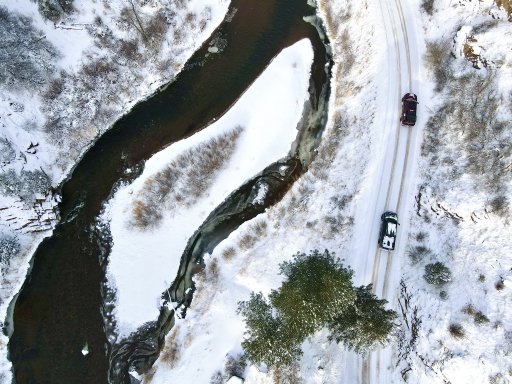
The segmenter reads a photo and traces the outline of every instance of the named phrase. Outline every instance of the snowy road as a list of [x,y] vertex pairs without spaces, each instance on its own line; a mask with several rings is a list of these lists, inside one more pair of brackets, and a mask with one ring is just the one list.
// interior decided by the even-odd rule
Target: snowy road
[[[373,183],[364,194],[362,199],[367,205],[360,209],[360,220],[355,232],[364,235],[359,238],[360,245],[355,247],[362,263],[356,271],[360,285],[372,282],[375,295],[389,301],[391,307],[394,307],[394,292],[400,276],[400,262],[405,252],[405,241],[408,231],[408,212],[411,181],[417,151],[419,135],[418,126],[412,127],[402,126],[399,121],[401,110],[401,98],[406,92],[420,93],[418,76],[419,61],[414,23],[418,16],[412,13],[411,6],[399,0],[387,0],[378,3],[387,40],[387,79],[384,94],[387,98],[380,108],[382,136],[385,147],[381,152]],[[388,368],[392,365],[393,347],[375,350],[365,358],[352,356],[348,359],[347,368],[354,368],[354,382],[366,383],[388,383],[393,382]],[[383,251],[377,245],[381,214],[387,210],[397,212],[401,225],[399,229],[396,248],[394,252]]]

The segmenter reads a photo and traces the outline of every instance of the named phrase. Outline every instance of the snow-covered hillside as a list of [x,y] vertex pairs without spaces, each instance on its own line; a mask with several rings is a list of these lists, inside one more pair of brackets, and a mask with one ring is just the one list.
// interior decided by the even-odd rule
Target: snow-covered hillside
[[[240,227],[205,258],[206,269],[194,277],[197,287],[187,318],[178,320],[166,339],[164,350],[150,372],[140,378],[143,383],[166,383],[171,381],[224,383],[231,375],[243,376],[246,383],[450,383],[512,383],[512,261],[510,196],[512,191],[512,3],[508,0],[317,0],[320,13],[325,22],[335,61],[328,125],[314,161],[281,202]],[[30,0],[0,1],[10,12],[0,8],[0,17],[13,25],[28,24],[16,12],[32,17],[33,26],[24,32],[29,43],[44,35],[36,56],[38,64],[26,70],[35,80],[35,89],[27,88],[25,77],[1,76],[0,117],[0,234],[2,279],[0,315],[4,316],[7,304],[22,282],[30,256],[45,232],[25,233],[32,227],[44,230],[54,224],[56,198],[48,189],[60,181],[86,146],[131,106],[176,74],[187,57],[223,18],[229,2],[222,0],[198,0],[165,2],[93,1],[91,5],[75,4],[75,10],[55,21],[44,21]],[[143,175],[131,185],[121,187],[107,207],[104,218],[111,221],[114,245],[109,272],[110,285],[119,289],[116,316],[121,337],[128,334],[141,323],[156,318],[159,295],[171,281],[176,262],[191,232],[225,195],[263,164],[252,158],[249,165],[233,158],[252,151],[243,144],[260,114],[245,115],[236,104],[216,125],[154,156]],[[390,345],[361,357],[328,340],[327,332],[319,332],[303,343],[303,358],[293,366],[269,370],[242,362],[243,318],[236,313],[237,301],[247,300],[251,291],[268,293],[282,283],[278,265],[298,252],[328,248],[353,268],[355,285],[374,283],[376,296],[385,298],[400,317]],[[171,202],[177,193],[157,189],[159,173],[172,171],[173,164],[185,169],[196,168],[181,161],[196,157],[194,146],[216,136],[227,157],[211,170],[212,184],[198,193],[203,203],[179,213]],[[288,150],[304,98],[305,78],[311,53],[307,42],[301,41],[278,57],[262,78],[276,66],[286,72],[274,76],[284,88],[266,108],[285,108],[289,115],[279,116],[290,130],[270,144],[272,160]],[[401,223],[396,251],[389,254],[376,248],[380,214],[387,209],[397,210]],[[400,97],[409,90],[420,96],[418,122],[412,129],[399,126]],[[11,377],[5,355],[6,337],[1,337],[0,383]],[[159,213],[143,210],[156,191],[167,199]],[[152,290],[131,283],[144,268]],[[185,223],[174,239],[165,235],[172,220]],[[174,252],[157,252],[152,247],[164,241]],[[155,32],[149,38],[136,17]],[[145,214],[158,226],[146,228]],[[139,257],[150,249],[154,260]],[[229,144],[222,143],[223,134],[229,134]],[[133,264],[126,263],[126,255],[133,256]]]
[[[0,38],[3,43],[0,48],[0,243],[2,247],[0,254],[0,316],[2,325],[10,301],[24,280],[32,254],[41,240],[50,233],[58,218],[56,207],[58,199],[53,190],[63,179],[89,145],[137,102],[151,95],[158,87],[174,78],[188,58],[212,32],[225,16],[229,4],[228,0],[123,1],[125,0],[78,2],[53,2],[22,0],[0,0]],[[2,335],[0,339],[0,373],[0,382],[8,382],[10,365],[6,360],[6,338]]]

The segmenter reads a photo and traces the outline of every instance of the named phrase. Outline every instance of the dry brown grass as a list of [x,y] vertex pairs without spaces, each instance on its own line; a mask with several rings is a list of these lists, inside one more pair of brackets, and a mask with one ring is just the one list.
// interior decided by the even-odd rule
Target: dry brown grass
[[208,188],[218,173],[225,165],[234,152],[237,140],[242,132],[242,127],[238,126],[229,132],[184,152],[163,169],[147,179],[132,204],[130,224],[139,229],[146,229],[158,224],[162,217],[162,210],[166,211],[171,215],[178,206],[188,207],[195,203],[198,199],[204,196]]
[[207,267],[207,271],[206,275],[208,280],[208,284],[214,283],[218,281],[219,277],[219,272],[220,272],[219,268],[218,259],[214,258],[208,263]]
[[495,0],[496,5],[501,8],[503,8],[507,13],[509,22],[510,21],[512,21],[512,0]]
[[449,82],[452,77],[452,71],[450,65],[452,47],[452,43],[448,38],[443,40],[427,41],[427,50],[425,56],[425,60],[428,68],[433,73],[436,86],[434,91],[439,92],[444,89],[445,85]]
[[262,220],[258,220],[253,224],[250,227],[253,232],[256,236],[261,238],[262,237],[266,235],[267,231],[267,223],[265,220],[261,219]]
[[236,254],[236,249],[233,247],[226,247],[222,252],[222,256],[225,261],[231,261]]
[[465,332],[462,326],[462,325],[453,323],[455,324],[450,324],[448,329],[451,335],[452,336],[457,339],[460,339],[465,337]]
[[239,248],[244,251],[245,251],[251,248],[255,245],[257,241],[257,237],[254,236],[248,233],[246,233],[242,235],[242,236],[239,240]]
[[277,367],[272,369],[272,379],[274,384],[300,384],[304,382],[300,376],[298,364],[294,364],[291,366],[287,366]]
[[474,307],[470,304],[467,304],[462,310],[462,312],[470,316],[474,316],[476,312]]
[[177,334],[177,330],[175,327],[167,337],[165,343],[164,347],[160,355],[160,359],[163,363],[168,365],[173,368],[179,359],[180,355],[179,346],[175,339]]

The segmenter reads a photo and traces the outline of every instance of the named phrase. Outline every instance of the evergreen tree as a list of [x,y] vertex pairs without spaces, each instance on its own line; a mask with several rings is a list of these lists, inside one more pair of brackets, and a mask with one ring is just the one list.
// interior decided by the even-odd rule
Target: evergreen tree
[[336,313],[351,304],[356,299],[352,287],[352,271],[346,268],[336,259],[333,254],[326,250],[322,253],[316,250],[309,254],[297,253],[292,261],[281,264],[281,273],[287,278],[278,290],[273,290],[270,296],[270,301],[273,307],[277,309],[292,332],[305,338],[321,328]]
[[343,311],[339,312],[337,316],[328,323],[328,327],[331,333],[330,338],[359,353],[368,351],[377,344],[384,345],[387,341],[393,327],[393,322],[396,317],[395,311],[385,309],[386,300],[379,300],[371,291],[372,285],[368,285],[355,288],[356,299],[353,304]]
[[261,293],[252,293],[248,301],[240,302],[238,312],[245,318],[247,330],[245,339],[242,344],[248,358],[255,363],[264,363],[270,367],[289,365],[301,356],[300,344],[308,337],[326,326],[331,332],[330,339],[343,344],[357,352],[364,352],[378,343],[385,344],[392,329],[396,313],[385,309],[386,300],[380,300],[371,293],[371,286],[352,287],[352,271],[341,264],[340,260],[335,258],[333,253],[326,250],[322,253],[316,250],[308,255],[304,253],[297,253],[290,262],[286,262],[281,265],[281,272],[286,278],[281,287],[272,291],[267,302]]
[[288,365],[299,358],[302,353],[299,346],[303,339],[291,333],[279,315],[273,311],[272,307],[266,300],[260,292],[256,294],[252,292],[249,301],[239,303],[238,312],[245,318],[247,330],[245,334],[246,338],[242,343],[245,352],[250,361],[257,363],[264,363],[268,366],[277,366]]
[[432,285],[441,286],[451,281],[452,279],[452,275],[450,270],[444,264],[440,262],[436,262],[436,263],[425,265],[425,272],[424,277],[427,282]]

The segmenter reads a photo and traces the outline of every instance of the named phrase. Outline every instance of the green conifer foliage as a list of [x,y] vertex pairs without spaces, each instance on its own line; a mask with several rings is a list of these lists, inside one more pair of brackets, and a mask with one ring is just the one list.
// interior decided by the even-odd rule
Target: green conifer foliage
[[255,363],[264,363],[269,367],[277,367],[291,364],[302,355],[300,346],[306,338],[325,327],[330,331],[329,339],[343,344],[347,347],[361,353],[365,352],[376,345],[386,343],[393,328],[393,322],[397,315],[394,311],[385,309],[386,300],[381,300],[371,293],[371,285],[358,287],[352,285],[352,271],[342,265],[340,260],[327,250],[322,253],[316,250],[309,254],[297,253],[290,262],[286,262],[281,265],[281,273],[285,276],[285,280],[279,289],[271,291],[268,302],[261,293],[252,293],[249,301],[239,302],[239,313],[245,318],[247,331],[242,345],[249,360]]

